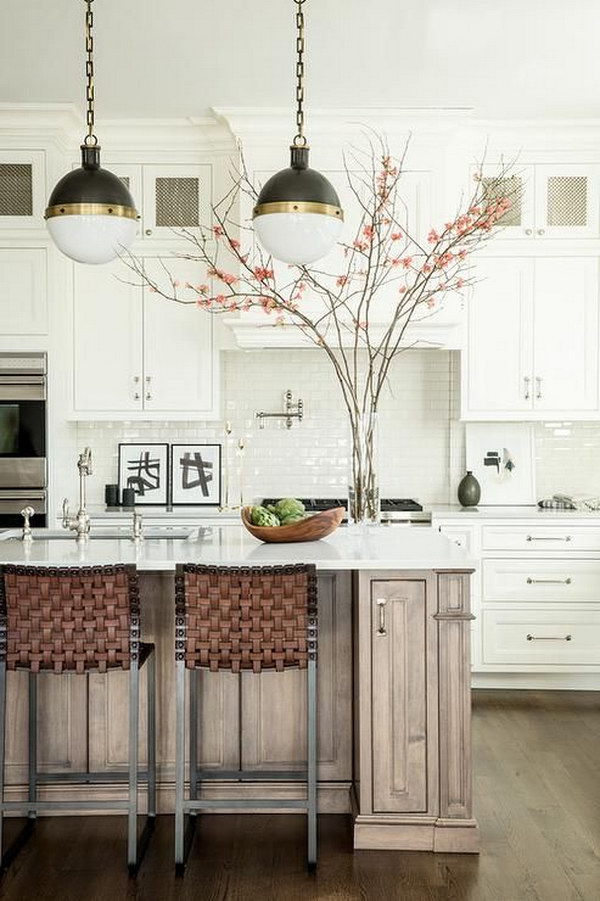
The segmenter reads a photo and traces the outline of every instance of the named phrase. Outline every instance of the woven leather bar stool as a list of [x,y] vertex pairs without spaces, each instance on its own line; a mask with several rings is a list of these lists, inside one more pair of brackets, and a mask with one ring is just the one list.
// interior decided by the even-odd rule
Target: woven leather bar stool
[[[175,849],[176,871],[182,875],[192,841],[197,810],[220,808],[299,808],[307,811],[308,839],[307,867],[314,870],[317,860],[317,587],[315,566],[304,565],[248,568],[216,567],[186,564],[176,567],[176,653],[177,687]],[[307,669],[307,772],[287,771],[268,772],[245,770],[202,770],[197,764],[198,716],[198,671],[203,668],[212,671],[229,670],[236,674],[246,670],[259,674],[266,670],[280,672],[290,668]],[[199,798],[202,780],[264,781],[307,781],[307,799],[233,799],[222,800]],[[185,798],[185,670],[190,670],[189,743],[189,798]],[[185,815],[190,813],[186,829]]]
[[[138,574],[134,565],[60,568],[5,565],[0,567],[0,856],[3,868],[10,864],[31,832],[38,812],[65,810],[126,810],[128,814],[128,840],[127,859],[130,873],[135,873],[148,843],[156,812],[155,696],[155,662],[154,645],[140,642],[140,615]],[[45,773],[37,770],[37,679],[42,673],[82,676],[92,672],[105,673],[111,670],[129,671],[129,753],[128,770],[120,772]],[[27,801],[4,801],[5,728],[7,671],[24,670],[29,672],[29,784]],[[38,786],[47,783],[111,783],[128,782],[128,799],[121,801],[50,801],[38,799]],[[148,769],[140,772],[138,763],[139,671],[145,664],[147,672],[147,710],[148,722],[147,745]],[[28,816],[28,823],[2,857],[2,817],[8,811],[18,811]],[[138,781],[147,781],[148,816],[139,842],[137,836]]]

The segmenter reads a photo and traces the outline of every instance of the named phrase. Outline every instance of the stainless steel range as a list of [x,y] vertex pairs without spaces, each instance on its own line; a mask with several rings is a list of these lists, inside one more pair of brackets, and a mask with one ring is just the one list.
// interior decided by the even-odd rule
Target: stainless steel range
[[46,524],[46,499],[47,477],[46,454],[46,353],[0,353],[0,526],[18,525],[22,522],[20,511],[26,506],[32,506],[34,513],[32,524],[42,526]]
[[[430,523],[430,514],[423,511],[423,507],[416,500],[403,498],[387,498],[381,500],[381,522],[388,524],[398,523],[425,524]],[[313,513],[332,508],[342,506],[347,509],[348,503],[347,498],[299,498],[304,504],[307,511]],[[262,501],[263,505],[274,504],[276,499],[266,498]]]

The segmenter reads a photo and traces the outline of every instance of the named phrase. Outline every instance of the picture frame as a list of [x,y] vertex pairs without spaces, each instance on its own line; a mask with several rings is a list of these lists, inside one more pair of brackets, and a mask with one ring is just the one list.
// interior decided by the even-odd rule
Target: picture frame
[[119,494],[121,495],[124,488],[133,488],[135,492],[135,505],[164,505],[168,504],[169,478],[169,444],[161,443],[138,442],[136,443],[119,443],[118,450],[118,474]]
[[204,506],[221,506],[222,470],[222,444],[198,443],[200,444],[172,444],[170,450],[170,499],[173,506],[199,505]]

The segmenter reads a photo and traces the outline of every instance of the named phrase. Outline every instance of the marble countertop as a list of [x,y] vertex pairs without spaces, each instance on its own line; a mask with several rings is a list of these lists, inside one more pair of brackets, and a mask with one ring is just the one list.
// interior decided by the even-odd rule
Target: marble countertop
[[538,523],[543,522],[550,525],[562,521],[572,522],[578,520],[592,524],[600,524],[600,511],[596,512],[588,511],[541,509],[537,505],[519,506],[484,506],[465,508],[455,505],[435,505],[430,508],[433,523],[438,520],[475,523],[488,520],[534,520]]
[[24,543],[17,539],[0,540],[0,563],[67,566],[135,563],[141,571],[173,571],[176,563],[193,562],[211,565],[272,565],[301,562],[314,564],[320,570],[443,569],[469,570],[474,568],[474,562],[455,544],[430,528],[392,527],[368,527],[363,530],[342,527],[326,539],[305,543],[265,544],[252,537],[240,524],[237,528],[218,526],[198,529],[189,539],[149,538],[136,545],[131,539],[90,539],[80,544],[71,536],[52,540],[36,538],[32,543]]

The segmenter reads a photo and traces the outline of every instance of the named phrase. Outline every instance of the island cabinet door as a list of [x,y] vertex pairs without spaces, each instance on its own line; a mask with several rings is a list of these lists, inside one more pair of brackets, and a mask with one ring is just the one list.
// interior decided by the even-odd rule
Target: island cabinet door
[[[318,592],[319,629],[318,672],[318,777],[320,781],[349,781],[352,777],[352,729],[351,592],[350,573],[319,574]],[[257,676],[249,672],[243,675],[242,694],[242,761],[244,767],[251,769],[299,770],[306,766],[306,671],[290,670],[282,673],[268,672]]]
[[432,615],[435,611],[435,585],[429,577],[416,574],[414,578],[361,579],[359,629],[358,691],[359,695],[359,789],[361,813],[380,813],[435,814],[437,810],[437,674],[436,631]]

